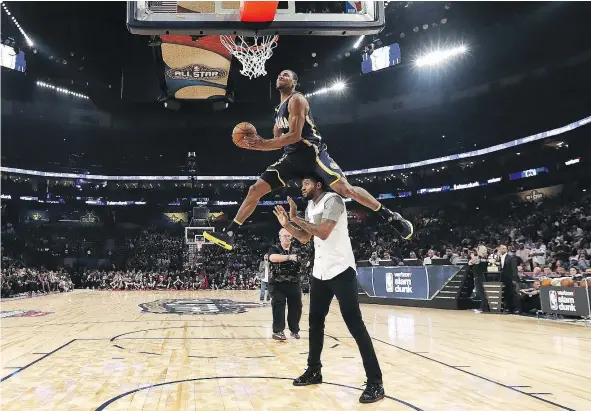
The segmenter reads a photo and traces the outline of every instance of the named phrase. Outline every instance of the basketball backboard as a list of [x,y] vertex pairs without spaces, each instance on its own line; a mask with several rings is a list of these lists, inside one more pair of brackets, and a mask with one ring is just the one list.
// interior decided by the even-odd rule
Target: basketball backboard
[[[384,26],[384,2],[368,1],[331,1],[317,2],[295,1],[270,2],[236,1],[129,1],[127,12],[127,27],[133,34],[150,35],[191,35],[195,36],[229,34],[244,36],[287,35],[316,35],[347,36],[373,34],[379,33]],[[270,17],[264,13],[254,14],[255,18],[243,11],[254,4],[247,3],[274,3],[277,11]]]
[[185,229],[185,243],[189,245],[196,245],[200,239],[204,241],[203,245],[204,244],[210,244],[210,242],[204,239],[203,234],[206,231],[215,231],[215,228],[206,226],[200,227],[191,227],[187,226]]

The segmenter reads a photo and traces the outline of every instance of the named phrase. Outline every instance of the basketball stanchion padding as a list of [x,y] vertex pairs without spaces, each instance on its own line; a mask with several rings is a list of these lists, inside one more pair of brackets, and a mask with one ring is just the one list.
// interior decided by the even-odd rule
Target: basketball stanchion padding
[[279,1],[241,1],[239,11],[240,21],[248,23],[251,22],[269,22],[274,21]]

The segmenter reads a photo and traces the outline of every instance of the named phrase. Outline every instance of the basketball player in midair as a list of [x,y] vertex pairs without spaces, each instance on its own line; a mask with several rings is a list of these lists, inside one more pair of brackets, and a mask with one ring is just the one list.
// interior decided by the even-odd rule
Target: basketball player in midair
[[229,250],[233,250],[233,234],[253,212],[261,198],[271,191],[285,186],[287,181],[303,177],[312,173],[320,176],[325,184],[341,196],[352,199],[378,213],[405,239],[410,239],[414,230],[413,225],[399,214],[388,209],[363,188],[350,185],[339,166],[330,156],[314,122],[308,102],[302,94],[295,91],[298,79],[297,74],[290,70],[283,70],[277,78],[276,86],[281,96],[281,101],[275,112],[274,139],[264,139],[259,136],[247,136],[244,140],[248,149],[261,151],[284,150],[283,156],[275,163],[271,165],[249,189],[247,195],[234,219],[224,232],[204,232],[204,238]]

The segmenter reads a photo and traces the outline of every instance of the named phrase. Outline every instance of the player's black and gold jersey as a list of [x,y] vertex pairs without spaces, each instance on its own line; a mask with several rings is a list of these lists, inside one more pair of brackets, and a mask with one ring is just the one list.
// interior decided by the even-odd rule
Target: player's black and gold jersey
[[[324,150],[325,146],[315,124],[312,116],[311,109],[309,109],[305,119],[304,125],[302,131],[302,141],[284,147],[285,152],[289,153],[294,151],[303,146],[309,147],[310,143],[318,147],[319,150]],[[288,107],[289,103],[295,92],[275,109],[275,123],[282,134],[289,132],[289,111]]]

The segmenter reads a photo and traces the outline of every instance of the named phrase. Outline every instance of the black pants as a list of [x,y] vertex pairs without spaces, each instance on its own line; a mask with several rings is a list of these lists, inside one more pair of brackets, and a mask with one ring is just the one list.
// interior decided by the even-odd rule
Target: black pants
[[522,311],[526,313],[531,311],[535,309],[536,310],[541,310],[541,305],[540,296],[541,295],[537,294],[532,296],[526,295],[525,295],[521,297],[522,307]]
[[486,275],[487,263],[478,263],[472,267],[476,292],[481,302],[480,305],[480,310],[484,312],[489,312],[490,310],[487,298],[483,284],[486,280]]
[[275,333],[284,331],[285,327],[285,317],[286,301],[288,310],[287,319],[289,330],[294,333],[299,333],[300,329],[299,324],[302,313],[302,297],[301,288],[299,283],[281,282],[268,282],[269,293],[271,297],[271,301],[273,320],[273,332]]
[[330,305],[334,296],[339,300],[340,311],[349,331],[357,343],[362,359],[368,383],[382,383],[382,374],[373,345],[362,318],[358,300],[357,276],[354,268],[349,268],[329,281],[319,280],[310,276],[310,302],[309,323],[310,327],[309,334],[309,345],[308,368],[318,371],[322,366],[320,359],[323,347],[324,337],[325,319],[328,313]]
[[504,309],[510,311],[510,312],[520,310],[521,308],[521,302],[520,298],[517,293],[516,286],[516,282],[511,278],[507,276],[502,275],[501,279],[504,285],[503,289]]

